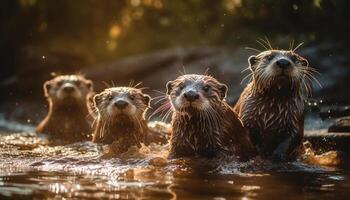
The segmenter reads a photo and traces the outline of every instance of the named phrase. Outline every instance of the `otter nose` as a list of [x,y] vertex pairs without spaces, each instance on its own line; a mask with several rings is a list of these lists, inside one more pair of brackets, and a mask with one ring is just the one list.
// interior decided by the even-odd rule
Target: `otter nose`
[[128,106],[128,102],[127,102],[123,100],[119,100],[115,102],[114,101],[114,106],[120,109],[123,109],[127,107]]
[[291,62],[289,60],[285,59],[279,59],[276,63],[278,67],[282,68],[280,69],[285,69],[291,67]]
[[188,101],[192,102],[198,99],[199,98],[199,94],[197,92],[193,91],[187,91],[189,92],[185,92],[184,95],[185,99]]
[[63,92],[70,93],[74,91],[74,87],[72,86],[67,85],[69,86],[64,86],[63,90],[65,91]]

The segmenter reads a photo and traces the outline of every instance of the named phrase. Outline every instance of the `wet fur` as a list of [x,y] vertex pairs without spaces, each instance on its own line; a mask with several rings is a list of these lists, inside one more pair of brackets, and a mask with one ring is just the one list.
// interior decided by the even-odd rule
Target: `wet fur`
[[[165,135],[160,134],[150,130],[147,125],[147,121],[145,119],[145,114],[149,106],[150,97],[142,92],[141,90],[133,88],[109,88],[94,97],[94,106],[97,111],[97,116],[94,128],[93,143],[111,144],[114,142],[119,142],[120,151],[127,151],[129,147],[134,146],[141,147],[141,143],[148,145],[151,143],[160,143],[164,144],[167,143],[167,139]],[[107,113],[107,108],[110,103],[109,97],[117,95],[116,93],[122,91],[126,93],[134,95],[135,99],[131,102],[136,108],[136,113],[132,116],[124,114],[120,114],[115,116],[109,116]],[[124,147],[120,147],[121,144]]]
[[273,77],[268,74],[264,74],[264,70],[269,61],[266,57],[272,52],[278,53],[278,50],[263,52],[257,56],[249,57],[250,68],[252,72],[252,77],[251,81],[244,90],[234,108],[235,111],[241,119],[245,128],[249,131],[250,138],[258,151],[263,157],[281,161],[287,161],[296,159],[301,152],[304,132],[304,102],[307,95],[310,91],[310,88],[307,77],[310,72],[308,68],[308,64],[306,60],[293,52],[284,52],[287,56],[294,55],[294,66],[298,68],[298,72],[297,76],[286,79],[278,79]]
[[197,110],[186,110],[180,111],[173,108],[172,125],[173,132],[171,139],[171,148],[169,156],[171,158],[188,157],[193,157],[197,156],[210,158],[231,155],[237,155],[241,160],[246,160],[253,156],[255,153],[246,132],[237,116],[226,102],[224,99],[226,95],[227,88],[210,76],[192,75],[184,75],[176,80],[168,83],[168,94],[170,99],[174,98],[179,95],[179,84],[188,80],[202,79],[203,83],[208,84],[214,89],[210,96],[206,96],[210,103],[211,109],[201,111]]
[[[44,93],[47,98],[49,106],[49,110],[47,116],[43,120],[36,128],[36,133],[43,133],[48,134],[49,138],[53,142],[57,141],[61,141],[65,143],[77,142],[87,140],[91,130],[91,122],[88,118],[89,115],[88,104],[89,99],[93,93],[92,82],[79,75],[66,75],[62,76],[58,76],[53,79],[44,83]],[[71,79],[80,81],[80,87],[76,87],[81,91],[82,95],[81,99],[72,99],[58,100],[55,95],[57,93],[59,86],[56,85],[60,82],[64,82],[71,81]],[[86,86],[82,84],[86,84]]]

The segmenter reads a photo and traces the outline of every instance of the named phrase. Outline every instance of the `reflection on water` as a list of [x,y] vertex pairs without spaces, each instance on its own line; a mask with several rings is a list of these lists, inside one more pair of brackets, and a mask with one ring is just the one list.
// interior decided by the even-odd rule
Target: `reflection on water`
[[223,160],[189,160],[183,159],[166,161],[168,146],[153,145],[139,149],[132,149],[119,158],[104,155],[104,148],[90,142],[79,143],[63,146],[50,147],[45,145],[45,140],[31,133],[1,133],[0,138],[0,197],[13,199],[26,198],[84,198],[137,199],[240,199],[244,200],[255,199],[294,199],[298,198],[315,199],[327,199],[332,198],[347,199],[347,193],[350,188],[350,171],[333,168],[318,167],[297,162],[284,164],[275,164],[256,159],[247,163],[238,163],[234,158]]

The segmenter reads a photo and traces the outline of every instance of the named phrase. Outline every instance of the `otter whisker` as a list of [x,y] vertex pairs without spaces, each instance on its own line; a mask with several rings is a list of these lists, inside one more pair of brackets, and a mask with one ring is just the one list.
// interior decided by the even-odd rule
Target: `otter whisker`
[[168,109],[168,110],[161,120],[163,122],[167,122],[169,117],[172,112],[172,109]]
[[[131,87],[137,88],[141,85],[142,85],[142,82],[139,82],[137,83],[133,86]],[[142,90],[142,88],[140,88],[138,89]]]
[[166,95],[162,94],[163,95],[156,96],[152,98],[153,100],[156,99],[163,98],[167,98]]
[[242,73],[246,71],[251,69],[250,68],[250,67],[249,66],[247,67],[240,72]]
[[209,73],[210,68],[208,66],[204,72],[205,75],[208,75]]
[[92,129],[95,125],[96,121],[99,121],[96,119],[100,116],[95,116],[97,117],[93,117],[93,121],[91,125],[91,127]]
[[258,42],[261,46],[267,50],[268,50],[270,49],[263,44],[263,43],[258,40],[255,41]]
[[153,104],[158,104],[163,101],[168,101],[167,97],[163,95],[163,96],[154,97],[152,100],[159,99]]
[[263,40],[261,40],[265,42],[265,44],[267,44],[271,51],[272,49],[273,51],[273,48],[268,38],[266,37],[268,36],[264,36],[265,40],[266,41]]
[[323,75],[314,68],[310,67],[305,67],[307,68],[302,68],[305,69],[307,71],[312,71],[310,72],[317,73],[319,75]]
[[305,43],[302,42],[298,44],[292,51],[293,53],[298,49]]
[[241,80],[240,85],[248,78],[252,76],[253,73],[250,73],[247,75]]
[[309,81],[308,81],[304,79],[302,79],[302,83],[306,92],[306,96],[308,97],[312,95],[311,90],[311,88],[309,84]]
[[292,51],[294,47],[294,41],[295,43],[294,38],[290,43],[290,51],[294,52]]
[[169,110],[171,107],[170,102],[167,102],[157,108],[149,117],[148,119],[150,119],[154,116],[159,113],[161,113],[160,115],[162,116],[164,112],[165,111]]
[[111,80],[112,86],[115,87],[116,85],[114,81],[115,80]]
[[178,70],[179,75],[181,76],[185,74],[186,74],[186,70],[184,64],[182,67],[182,71],[180,70]]
[[156,92],[163,95],[166,95],[166,93],[162,91],[154,89],[152,91]]
[[305,72],[306,77],[310,77],[312,79],[318,84],[320,88],[324,88],[323,87],[316,77],[312,74],[308,72]]
[[105,81],[102,81],[102,82],[105,86],[106,87],[108,88],[112,86],[111,85]]
[[142,125],[139,119],[138,118],[133,116],[134,121],[133,119],[134,122],[135,120],[138,124],[139,130],[142,131]]
[[250,50],[254,51],[258,53],[259,53],[263,52],[255,48],[249,47],[245,47],[246,50]]

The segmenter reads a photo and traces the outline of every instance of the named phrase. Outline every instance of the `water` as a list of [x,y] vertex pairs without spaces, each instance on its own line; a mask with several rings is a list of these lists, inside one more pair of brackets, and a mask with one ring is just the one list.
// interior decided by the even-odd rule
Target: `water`
[[27,132],[13,132],[4,130],[0,135],[0,199],[76,199],[80,198],[99,199],[236,199],[244,200],[263,199],[349,199],[348,194],[350,190],[350,170],[306,164],[299,161],[291,163],[278,164],[256,159],[246,163],[239,163],[233,158],[222,160],[191,160],[182,159],[166,161],[168,146],[153,145],[139,149],[133,148],[118,158],[108,154],[106,147],[89,142],[85,142],[62,146],[48,147],[44,137],[39,137],[32,133],[31,127],[13,123],[11,128],[23,129]]

